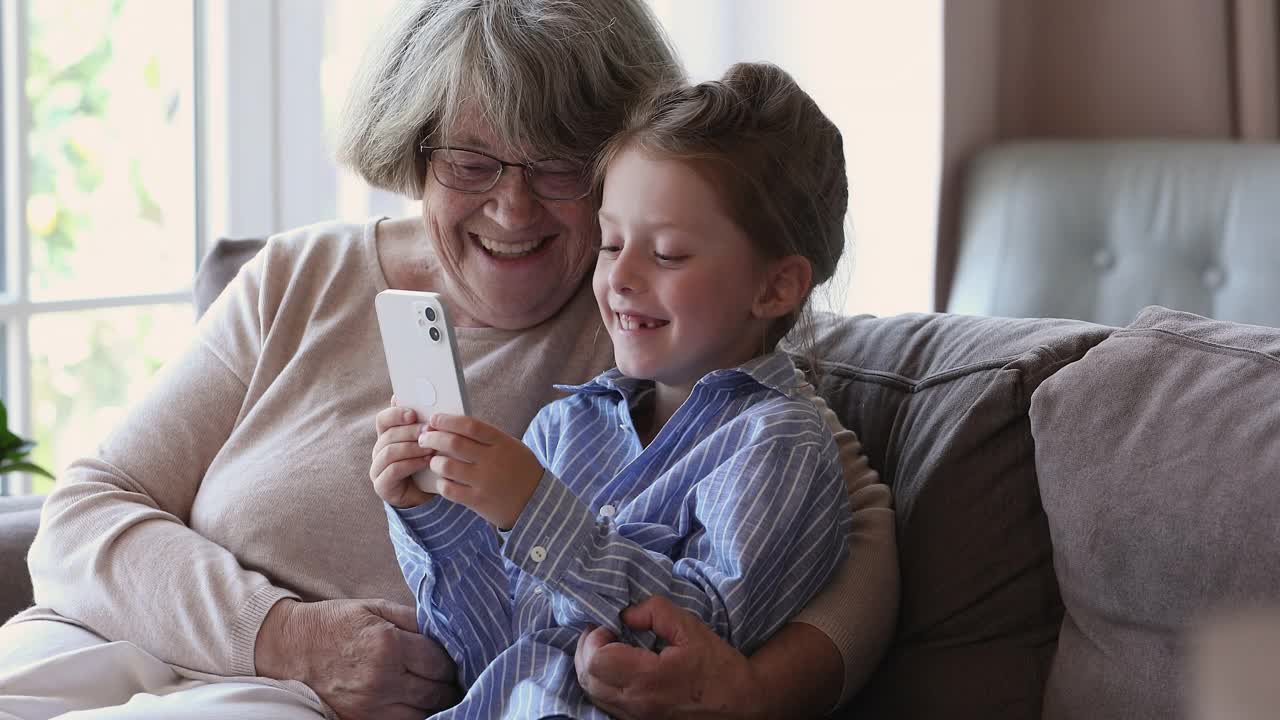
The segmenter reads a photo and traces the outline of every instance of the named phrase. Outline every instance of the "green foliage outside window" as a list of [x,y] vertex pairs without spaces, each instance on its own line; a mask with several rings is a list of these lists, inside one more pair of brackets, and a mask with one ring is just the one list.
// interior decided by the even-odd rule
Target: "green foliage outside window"
[[[70,276],[69,260],[76,250],[77,239],[93,227],[91,215],[75,200],[89,196],[101,185],[106,168],[100,164],[101,152],[88,140],[98,134],[95,126],[105,113],[110,89],[102,80],[113,56],[111,32],[102,32],[96,42],[82,43],[83,54],[77,57],[49,34],[51,23],[66,23],[71,9],[66,2],[56,3],[34,0],[31,10],[26,92],[31,114],[31,131],[29,135],[29,201],[27,211],[28,226],[32,237],[32,279],[42,287],[51,280]],[[99,4],[99,10],[107,10],[108,27],[119,16],[125,0],[115,0],[108,5]]]
[[[29,0],[26,94],[29,107],[27,224],[30,240],[30,291],[36,302],[176,291],[187,285],[194,263],[194,136],[191,130],[191,3],[172,0]],[[176,355],[192,335],[190,306],[152,306],[39,313],[31,318],[29,332],[33,464],[58,470],[75,458],[90,453],[144,391],[156,369]],[[33,473],[32,492],[47,492],[52,484],[46,473]]]

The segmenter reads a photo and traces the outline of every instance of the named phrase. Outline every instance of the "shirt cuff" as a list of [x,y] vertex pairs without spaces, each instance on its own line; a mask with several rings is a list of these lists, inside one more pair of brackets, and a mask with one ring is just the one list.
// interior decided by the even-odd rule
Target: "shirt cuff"
[[544,471],[538,485],[512,529],[503,536],[502,553],[524,572],[549,583],[559,582],[565,572],[589,546],[591,537],[597,528],[594,519],[584,503],[550,471]]
[[437,497],[416,507],[401,509],[384,503],[393,542],[416,544],[436,558],[443,558],[479,546],[492,532],[490,526],[477,514],[462,504],[451,502],[441,497]]

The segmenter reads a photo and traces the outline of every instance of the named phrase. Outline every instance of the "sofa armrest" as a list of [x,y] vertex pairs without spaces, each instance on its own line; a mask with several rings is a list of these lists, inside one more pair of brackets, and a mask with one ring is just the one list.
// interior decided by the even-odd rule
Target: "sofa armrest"
[[241,267],[258,253],[266,243],[265,239],[259,238],[241,239],[219,238],[200,264],[194,279],[193,288],[193,301],[197,318],[201,317],[226,286],[236,275]]
[[4,622],[18,612],[33,604],[32,589],[26,558],[39,524],[40,510],[44,496],[16,496],[12,497],[0,497],[0,578],[6,579],[0,586],[0,622]]

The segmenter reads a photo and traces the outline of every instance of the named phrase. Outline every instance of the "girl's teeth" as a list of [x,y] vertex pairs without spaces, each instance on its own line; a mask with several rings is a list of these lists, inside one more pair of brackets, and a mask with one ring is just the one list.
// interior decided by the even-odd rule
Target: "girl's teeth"
[[506,258],[520,257],[536,251],[547,240],[545,238],[519,243],[497,243],[487,238],[474,235],[482,246],[493,255]]
[[624,330],[651,329],[663,326],[667,322],[654,320],[646,321],[642,321],[628,315],[619,315],[619,321]]

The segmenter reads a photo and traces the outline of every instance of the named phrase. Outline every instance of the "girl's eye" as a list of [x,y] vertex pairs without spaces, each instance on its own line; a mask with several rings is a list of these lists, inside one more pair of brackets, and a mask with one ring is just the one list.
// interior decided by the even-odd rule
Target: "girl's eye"
[[602,244],[598,250],[601,253],[609,253],[607,254],[617,253],[620,249],[620,247],[616,245],[612,245]]
[[659,261],[666,262],[677,262],[688,258],[688,255],[672,255],[655,252],[654,255]]

